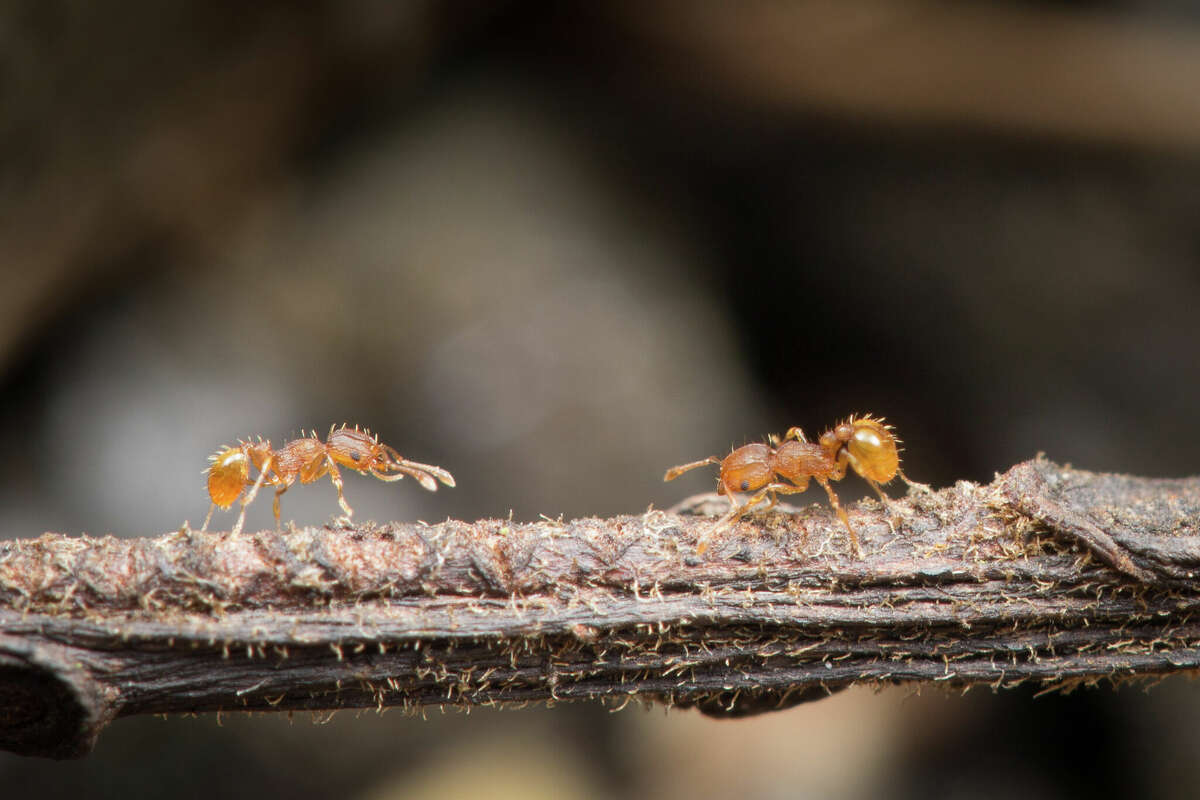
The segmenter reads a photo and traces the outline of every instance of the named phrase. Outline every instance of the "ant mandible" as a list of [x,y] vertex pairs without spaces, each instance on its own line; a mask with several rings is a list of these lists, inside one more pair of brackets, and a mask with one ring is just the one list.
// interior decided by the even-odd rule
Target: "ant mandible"
[[[861,417],[853,416],[822,434],[817,443],[809,442],[800,428],[790,427],[781,444],[774,436],[769,437],[769,444],[753,443],[735,449],[724,458],[714,456],[667,470],[663,480],[669,481],[694,468],[719,463],[718,493],[730,496],[731,508],[697,544],[697,554],[703,554],[708,546],[708,537],[721,530],[765,499],[769,500],[767,510],[777,504],[777,494],[794,494],[806,491],[810,479],[815,479],[827,493],[831,504],[846,528],[855,554],[862,555],[858,539],[829,481],[842,480],[849,466],[878,493],[886,507],[891,503],[880,487],[898,475],[911,487],[928,491],[928,486],[910,481],[900,468],[898,440],[883,419],[865,415]],[[738,492],[755,492],[745,503],[738,505],[732,495]]]
[[[309,436],[291,440],[275,451],[268,440],[240,441],[235,445],[222,447],[209,460],[207,486],[212,503],[201,531],[206,530],[215,508],[227,509],[250,487],[241,504],[241,511],[232,532],[238,534],[243,526],[247,507],[264,484],[276,487],[273,508],[277,529],[280,524],[280,497],[298,480],[307,485],[328,474],[336,488],[340,505],[348,518],[354,513],[345,499],[339,465],[385,481],[397,481],[408,475],[429,491],[437,491],[437,480],[450,487],[455,487],[454,477],[441,467],[406,460],[393,448],[380,442],[370,431],[343,426],[331,428],[325,442],[320,441],[315,431]],[[250,480],[250,467],[258,470],[257,479]]]

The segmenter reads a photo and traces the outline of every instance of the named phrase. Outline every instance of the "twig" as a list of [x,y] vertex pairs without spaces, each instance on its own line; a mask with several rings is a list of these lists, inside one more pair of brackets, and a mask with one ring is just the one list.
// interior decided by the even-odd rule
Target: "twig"
[[733,716],[784,707],[858,683],[932,682],[1007,687],[1031,680],[1055,689],[1200,668],[1200,620],[1192,620],[1200,552],[1200,479],[1154,480],[1086,473],[1039,460],[1018,465],[985,487],[969,483],[894,501],[893,518],[874,500],[849,509],[865,555],[851,557],[840,522],[823,506],[748,517],[716,536],[704,557],[695,556],[696,541],[712,527],[711,517],[651,511],[639,516],[514,524],[504,520],[311,528],[241,534],[182,530],[152,540],[54,536],[0,543],[0,749],[57,757],[86,755],[100,729],[114,717],[148,713],[488,705],[590,698],[622,704],[635,697]]

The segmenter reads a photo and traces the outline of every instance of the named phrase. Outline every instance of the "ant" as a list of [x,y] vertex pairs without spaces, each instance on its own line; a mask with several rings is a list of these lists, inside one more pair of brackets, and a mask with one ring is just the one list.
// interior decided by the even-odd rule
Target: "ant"
[[[275,451],[269,440],[239,441],[236,445],[224,446],[209,458],[211,465],[207,470],[207,487],[212,503],[201,531],[206,530],[215,508],[227,509],[250,487],[241,503],[241,511],[232,531],[235,535],[241,531],[248,506],[264,484],[276,487],[273,508],[277,529],[280,523],[280,497],[298,480],[307,485],[328,474],[338,492],[338,502],[348,518],[354,513],[345,499],[339,465],[385,481],[397,481],[408,475],[429,491],[437,491],[437,480],[450,487],[455,487],[454,478],[449,472],[439,467],[406,460],[393,448],[380,442],[370,431],[343,426],[331,428],[325,442],[320,441],[315,431],[309,436],[291,440]],[[257,479],[250,480],[251,466],[258,470]]]
[[[928,486],[910,481],[900,469],[898,440],[883,419],[866,415],[861,417],[852,416],[821,435],[817,443],[809,442],[799,427],[790,428],[781,443],[775,436],[768,436],[768,443],[752,443],[735,449],[723,459],[716,456],[671,468],[665,473],[664,480],[669,481],[692,469],[711,464],[720,464],[717,493],[730,496],[731,508],[714,526],[709,535],[722,529],[765,499],[770,499],[766,509],[774,508],[778,494],[793,494],[805,491],[811,479],[815,479],[827,493],[832,506],[846,527],[855,554],[861,556],[858,538],[829,482],[843,479],[849,466],[876,491],[887,508],[892,506],[880,486],[898,475],[911,487],[929,491]],[[745,503],[738,505],[732,496],[736,492],[756,492]],[[703,554],[708,547],[708,535],[697,544],[697,554]]]

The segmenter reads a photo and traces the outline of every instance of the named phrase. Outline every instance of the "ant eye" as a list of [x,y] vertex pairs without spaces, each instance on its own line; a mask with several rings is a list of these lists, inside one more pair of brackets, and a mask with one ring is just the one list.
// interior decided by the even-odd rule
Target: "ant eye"
[[357,450],[350,450],[350,456],[353,460],[357,461],[361,460],[361,453]]
[[747,480],[743,480],[740,485],[740,489],[744,492],[749,490],[750,486],[750,482]]

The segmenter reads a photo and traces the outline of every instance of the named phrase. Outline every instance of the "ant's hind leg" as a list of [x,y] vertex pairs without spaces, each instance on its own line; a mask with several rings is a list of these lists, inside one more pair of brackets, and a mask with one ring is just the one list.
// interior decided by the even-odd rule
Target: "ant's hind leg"
[[273,511],[275,519],[277,531],[281,530],[281,496],[290,488],[290,484],[285,484],[277,488],[273,500]]
[[846,528],[848,533],[853,552],[858,557],[862,557],[862,552],[858,539],[850,523],[847,515],[828,481],[820,477],[814,476],[826,492],[831,504]]
[[211,503],[210,508],[207,514],[202,527],[200,530],[201,532],[205,532],[211,520],[213,514],[217,507],[217,503]]
[[883,490],[879,483],[872,479],[863,477],[864,479],[871,487],[879,497],[884,506],[891,510],[892,510],[891,500]]
[[258,477],[242,501],[239,516],[231,531],[235,535],[239,534],[243,528],[247,507],[255,498],[264,481],[266,473],[265,469],[260,472]]
[[922,483],[913,481],[907,477],[899,467],[897,467],[897,473],[906,484],[911,492],[914,490],[923,493],[932,494],[934,490],[929,485]]
[[879,497],[884,507],[888,513],[888,525],[892,534],[896,535],[896,524],[902,522],[903,516],[894,504],[894,501],[883,491],[881,486],[875,481],[864,476],[864,480],[869,484]]

